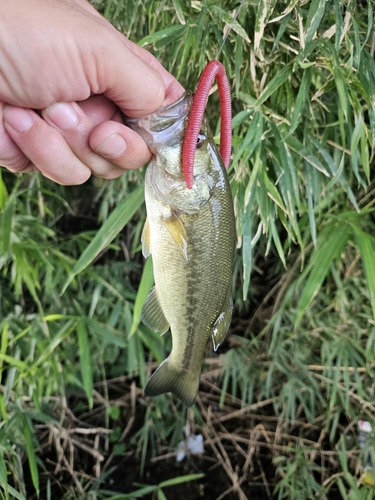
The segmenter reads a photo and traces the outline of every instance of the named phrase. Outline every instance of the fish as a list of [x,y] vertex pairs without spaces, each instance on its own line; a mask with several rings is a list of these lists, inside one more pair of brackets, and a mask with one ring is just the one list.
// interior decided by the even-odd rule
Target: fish
[[145,176],[145,196],[147,216],[142,235],[142,250],[145,258],[152,254],[155,284],[142,307],[141,319],[149,328],[163,335],[170,329],[172,336],[172,349],[168,358],[164,360],[148,380],[144,392],[145,396],[152,397],[165,393],[172,392],[188,407],[194,403],[198,392],[202,364],[207,341],[211,336],[215,352],[224,339],[230,324],[233,306],[231,288],[236,237],[234,209],[231,191],[226,170],[215,143],[206,118],[204,117],[198,138],[194,164],[194,182],[191,189],[187,188],[182,168],[181,154],[183,141],[192,101],[192,93],[186,92],[176,101],[143,118],[127,118],[125,123],[142,136],[153,155]]

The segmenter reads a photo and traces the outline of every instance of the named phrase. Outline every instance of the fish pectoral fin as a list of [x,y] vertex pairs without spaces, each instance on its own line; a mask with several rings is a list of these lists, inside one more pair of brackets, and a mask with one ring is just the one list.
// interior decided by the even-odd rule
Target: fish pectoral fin
[[198,391],[199,383],[200,373],[194,373],[174,365],[171,363],[170,358],[167,358],[157,369],[150,378],[145,388],[144,393],[146,397],[153,397],[164,393],[171,392],[178,396],[181,401],[188,407],[194,403]]
[[159,332],[162,336],[169,328],[169,324],[165,316],[158,299],[156,293],[155,287],[153,287],[146,300],[142,308],[141,317],[144,324],[154,331]]
[[232,300],[229,295],[221,312],[214,323],[212,329],[212,338],[214,350],[216,351],[220,345],[224,340],[228,331],[231,319],[232,314],[233,304]]
[[176,216],[168,219],[164,219],[164,223],[167,229],[174,241],[180,248],[186,260],[188,259],[187,253],[188,237],[184,226],[180,219]]
[[142,253],[145,259],[146,258],[151,254],[151,241],[150,230],[150,226],[149,222],[147,217],[143,228],[141,239],[142,245]]

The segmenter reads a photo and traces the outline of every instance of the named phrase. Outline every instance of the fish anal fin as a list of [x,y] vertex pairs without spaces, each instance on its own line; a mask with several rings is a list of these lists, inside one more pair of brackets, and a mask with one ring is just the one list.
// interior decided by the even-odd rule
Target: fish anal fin
[[228,331],[231,319],[232,313],[233,304],[232,300],[229,295],[221,312],[214,323],[212,329],[212,338],[214,350],[216,351],[220,345],[224,340]]
[[186,230],[182,222],[179,217],[175,216],[167,219],[164,219],[164,223],[169,233],[174,241],[180,248],[186,260],[188,259],[187,252],[188,238]]
[[163,312],[156,294],[156,290],[154,286],[146,299],[146,300],[142,308],[141,317],[144,324],[154,331],[159,332],[162,336],[169,328],[169,324]]
[[153,397],[164,393],[171,392],[175,394],[187,407],[191,406],[194,402],[198,391],[199,383],[200,373],[194,373],[178,367],[172,364],[168,357],[157,369],[150,378],[145,388],[144,394],[148,397]]
[[150,225],[147,217],[143,228],[141,239],[142,245],[142,251],[144,258],[147,258],[151,253],[151,244],[150,229]]

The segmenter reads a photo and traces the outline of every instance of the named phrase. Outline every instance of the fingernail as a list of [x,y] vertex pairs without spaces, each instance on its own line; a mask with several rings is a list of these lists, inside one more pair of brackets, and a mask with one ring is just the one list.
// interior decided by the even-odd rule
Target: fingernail
[[62,130],[67,130],[73,127],[77,123],[78,119],[77,114],[71,105],[67,103],[54,103],[46,108],[45,113],[51,122],[55,125]]
[[107,139],[97,148],[96,147],[96,152],[102,155],[110,157],[116,157],[123,153],[126,147],[126,142],[123,137],[116,133],[114,133]]
[[22,108],[18,108],[11,106],[5,106],[3,111],[4,115],[4,122],[17,132],[20,133],[24,133],[30,129],[34,122],[33,118],[31,114],[28,110]]

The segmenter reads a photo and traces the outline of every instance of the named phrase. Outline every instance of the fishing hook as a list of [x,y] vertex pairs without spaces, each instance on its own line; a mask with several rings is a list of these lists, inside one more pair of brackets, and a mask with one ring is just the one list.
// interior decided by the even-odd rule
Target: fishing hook
[[232,116],[231,107],[230,87],[226,73],[223,64],[216,60],[208,63],[201,75],[193,99],[182,148],[182,164],[183,172],[187,187],[191,189],[193,185],[194,175],[194,161],[197,142],[210,89],[214,80],[217,80],[220,102],[221,123],[220,134],[220,151],[225,167],[228,168],[230,159],[232,142],[231,125]]

